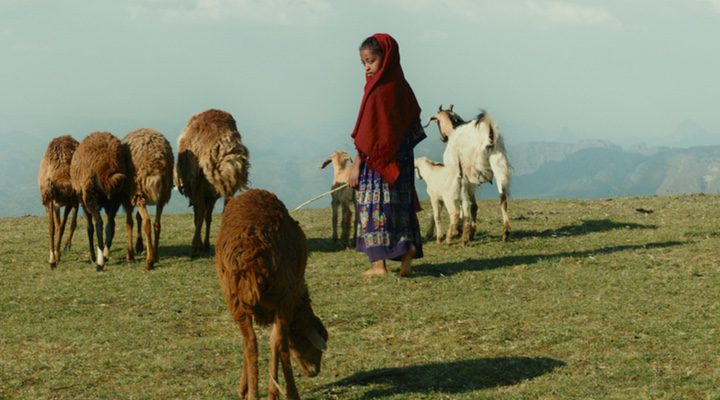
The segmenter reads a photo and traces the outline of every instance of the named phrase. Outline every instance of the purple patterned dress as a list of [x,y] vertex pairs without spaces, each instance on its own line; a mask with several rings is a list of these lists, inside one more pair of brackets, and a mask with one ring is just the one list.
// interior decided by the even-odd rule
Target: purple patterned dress
[[417,202],[414,181],[414,156],[413,147],[427,136],[418,120],[412,127],[399,149],[396,157],[401,172],[394,185],[384,181],[380,174],[374,171],[365,163],[361,166],[356,200],[357,230],[356,251],[365,253],[371,262],[387,259],[398,261],[414,244],[416,251],[414,258],[421,258],[423,254],[420,230],[415,207]]

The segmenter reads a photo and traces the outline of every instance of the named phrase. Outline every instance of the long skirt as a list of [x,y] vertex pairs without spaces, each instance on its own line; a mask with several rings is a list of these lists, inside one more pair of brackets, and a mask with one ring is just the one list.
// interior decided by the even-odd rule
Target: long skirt
[[414,258],[419,258],[423,256],[420,228],[416,213],[416,207],[417,201],[414,182],[414,154],[411,142],[407,141],[401,145],[397,157],[400,174],[394,185],[383,180],[379,173],[374,171],[364,162],[361,168],[359,179],[357,195],[357,232],[356,251],[365,253],[371,262],[387,259],[399,261],[406,252],[414,246],[416,250]]

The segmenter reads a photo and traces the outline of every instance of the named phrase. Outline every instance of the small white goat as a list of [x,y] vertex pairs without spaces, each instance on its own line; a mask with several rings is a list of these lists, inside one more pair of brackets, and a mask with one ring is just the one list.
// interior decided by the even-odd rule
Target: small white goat
[[[338,239],[337,227],[338,217],[338,208],[342,207],[341,236],[341,241],[345,247],[349,247],[349,237],[351,226],[352,210],[355,206],[355,189],[348,187],[344,188],[332,193],[331,197],[332,213],[332,237],[333,243],[337,243]],[[352,159],[346,152],[340,151],[335,151],[319,166],[322,169],[332,162],[334,174],[331,189],[334,189],[342,185],[347,183],[352,166]]]
[[[507,197],[509,196],[511,167],[507,157],[503,139],[495,122],[488,113],[483,111],[473,120],[466,122],[452,110],[452,105],[444,111],[441,105],[435,115],[431,116],[426,126],[432,121],[437,121],[442,141],[448,143],[443,156],[443,160],[446,165],[455,165],[460,162],[463,177],[462,182],[462,211],[464,216],[463,237],[463,242],[467,242],[474,235],[476,214],[475,189],[484,182],[491,182],[495,178],[500,199],[500,207],[503,219],[503,227],[502,240],[506,242],[509,238],[509,218],[507,212]],[[470,226],[466,227],[467,222]]]
[[450,218],[449,225],[445,240],[447,244],[450,244],[451,240],[457,233],[457,226],[461,204],[461,191],[462,173],[459,165],[455,166],[445,165],[431,161],[425,157],[420,157],[415,159],[415,169],[418,178],[425,180],[428,194],[432,208],[436,242],[440,243],[442,237],[440,219],[441,211],[440,207],[444,204]]

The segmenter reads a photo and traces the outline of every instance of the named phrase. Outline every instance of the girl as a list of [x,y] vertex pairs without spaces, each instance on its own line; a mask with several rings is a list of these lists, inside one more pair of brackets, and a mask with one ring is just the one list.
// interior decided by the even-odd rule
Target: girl
[[389,34],[375,34],[364,41],[359,48],[360,58],[365,70],[366,83],[357,121],[352,134],[357,153],[349,179],[349,186],[357,188],[357,235],[356,250],[367,255],[372,265],[364,274],[377,275],[387,273],[385,259],[401,261],[400,276],[409,276],[411,259],[423,257],[419,225],[416,212],[420,209],[414,185],[413,147],[426,137],[420,122],[420,108],[412,90],[405,79],[401,66],[397,42]]

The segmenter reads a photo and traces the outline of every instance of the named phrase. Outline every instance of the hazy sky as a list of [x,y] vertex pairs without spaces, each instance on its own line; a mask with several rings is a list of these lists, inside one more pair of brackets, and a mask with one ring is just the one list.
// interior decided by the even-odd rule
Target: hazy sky
[[618,142],[653,142],[676,134],[685,125],[716,134],[720,145],[720,0],[555,1],[390,0],[361,2],[313,0],[204,0],[56,1],[0,0],[0,134],[3,142],[12,139],[12,132],[44,133],[49,138],[68,131],[81,138],[93,130],[110,129],[120,135],[140,126],[171,130],[165,134],[174,142],[190,115],[214,106],[233,113],[243,134],[269,135],[280,130],[292,135],[330,137],[333,142],[343,142],[353,127],[364,80],[356,49],[361,41],[373,32],[389,32],[399,41],[403,68],[423,108],[423,119],[441,104],[453,103],[466,118],[485,107],[498,119],[508,141],[604,138]]

